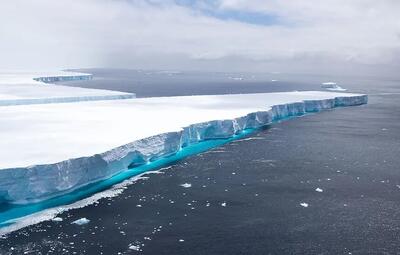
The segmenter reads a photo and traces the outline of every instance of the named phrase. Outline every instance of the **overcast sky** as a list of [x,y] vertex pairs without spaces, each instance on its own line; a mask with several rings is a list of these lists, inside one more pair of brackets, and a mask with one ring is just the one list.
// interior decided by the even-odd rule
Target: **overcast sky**
[[358,66],[388,70],[395,72],[400,66],[400,0],[190,0],[15,0],[0,0],[0,69],[24,69],[98,67],[174,69],[183,69],[269,71],[281,71],[290,70],[301,71],[324,70],[348,70],[350,66]]

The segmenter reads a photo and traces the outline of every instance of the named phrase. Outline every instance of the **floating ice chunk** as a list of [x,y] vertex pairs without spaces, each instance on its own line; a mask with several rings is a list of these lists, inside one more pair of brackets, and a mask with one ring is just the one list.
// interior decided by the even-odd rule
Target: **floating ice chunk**
[[91,221],[89,219],[85,218],[81,218],[79,219],[74,221],[70,224],[83,225],[87,224]]
[[325,82],[321,84],[324,86],[329,86],[327,87],[337,85],[337,83],[335,82]]
[[301,206],[306,208],[310,205],[307,203],[305,203],[303,202],[299,204],[301,205]]
[[348,89],[345,89],[337,85],[337,83],[333,82],[326,82],[322,83],[321,87],[331,91],[345,91]]
[[138,245],[131,245],[128,247],[130,250],[139,251],[140,251],[140,246]]
[[323,192],[323,189],[319,188],[318,188],[315,189],[316,192],[321,192],[319,193]]
[[184,188],[188,188],[192,187],[192,184],[188,183],[184,183],[184,184],[179,185]]
[[241,81],[245,79],[242,77],[229,77],[229,79],[237,81]]
[[51,220],[55,222],[60,222],[64,220],[60,217],[56,217]]

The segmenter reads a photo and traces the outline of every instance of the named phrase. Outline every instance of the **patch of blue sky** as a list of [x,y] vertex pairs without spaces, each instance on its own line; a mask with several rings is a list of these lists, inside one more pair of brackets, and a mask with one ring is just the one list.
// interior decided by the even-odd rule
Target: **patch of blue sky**
[[217,0],[174,0],[175,4],[192,9],[199,12],[204,15],[212,17],[223,20],[230,20],[249,24],[269,26],[274,25],[283,25],[279,17],[279,16],[271,13],[257,12],[243,10],[223,9],[219,8],[219,4]]

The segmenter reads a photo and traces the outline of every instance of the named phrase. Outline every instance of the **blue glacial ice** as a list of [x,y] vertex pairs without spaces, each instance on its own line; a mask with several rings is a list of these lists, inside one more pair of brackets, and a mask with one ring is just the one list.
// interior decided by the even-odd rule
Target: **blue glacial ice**
[[298,116],[311,112],[315,112],[336,107],[360,105],[367,103],[367,95],[344,94],[340,96],[336,96],[330,99],[312,100],[276,105],[264,111],[251,112],[243,116],[230,119],[208,121],[189,125],[177,131],[158,134],[128,143],[104,152],[88,156],[67,159],[57,163],[32,165],[24,167],[13,167],[0,170],[0,200],[4,202],[19,203],[30,203],[46,199],[73,191],[86,185],[106,179],[125,171],[130,168],[143,165],[175,154],[184,148],[206,140],[223,139],[231,138],[245,130],[258,128],[289,117]]

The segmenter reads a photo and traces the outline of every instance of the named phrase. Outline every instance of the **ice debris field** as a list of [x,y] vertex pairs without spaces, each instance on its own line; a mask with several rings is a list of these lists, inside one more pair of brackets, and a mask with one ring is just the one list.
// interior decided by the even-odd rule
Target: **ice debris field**
[[367,95],[345,93],[312,91],[271,93],[172,97],[146,98],[137,99],[134,94],[111,91],[77,88],[43,83],[62,80],[89,79],[88,74],[65,73],[52,73],[48,74],[0,75],[0,202],[26,204],[45,200],[111,177],[129,169],[147,164],[176,154],[183,149],[204,141],[230,138],[246,130],[258,128],[286,118],[337,107],[367,104]]

